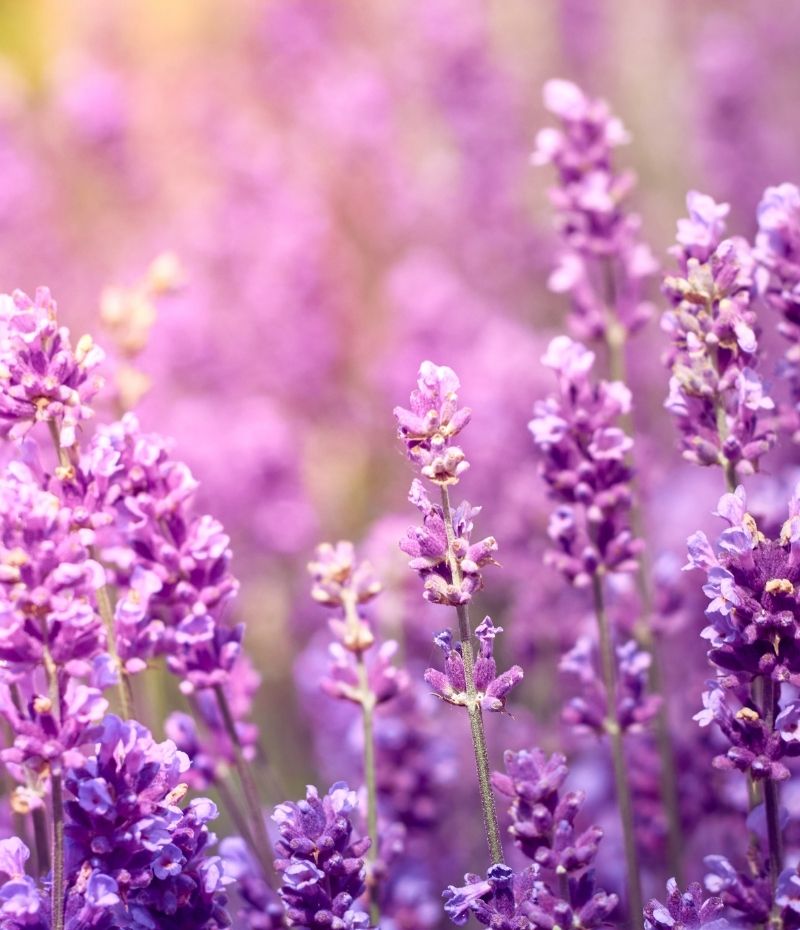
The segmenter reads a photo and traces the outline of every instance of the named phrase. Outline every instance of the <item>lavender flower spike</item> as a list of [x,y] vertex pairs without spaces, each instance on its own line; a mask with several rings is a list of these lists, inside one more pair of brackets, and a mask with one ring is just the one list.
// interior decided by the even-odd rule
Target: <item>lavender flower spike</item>
[[775,406],[758,373],[759,351],[756,317],[753,307],[755,260],[748,243],[739,237],[718,241],[723,232],[724,208],[694,192],[687,198],[691,219],[679,222],[679,246],[673,250],[679,261],[679,273],[665,278],[662,289],[673,307],[663,315],[662,326],[673,342],[666,359],[672,375],[665,407],[676,417],[685,459],[701,466],[719,465],[724,469],[729,490],[734,488],[739,477],[757,471],[760,459],[776,441],[770,418]]
[[[501,712],[505,709],[506,696],[514,686],[522,680],[523,670],[516,664],[498,676],[493,653],[493,639],[504,628],[495,626],[487,616],[474,632],[480,643],[480,650],[474,666],[474,679],[477,700],[482,710],[489,712]],[[449,631],[444,631],[435,637],[435,642],[443,650],[445,662],[445,673],[430,668],[425,671],[425,680],[443,700],[455,705],[469,706],[461,644],[452,647],[452,637]]]
[[469,465],[461,448],[453,444],[452,439],[468,424],[471,414],[470,408],[458,408],[459,380],[454,371],[447,366],[438,366],[430,361],[424,361],[419,368],[418,388],[410,394],[410,409],[399,406],[394,409],[400,439],[404,441],[409,459],[419,466],[423,476],[436,483],[443,485],[456,483]]
[[280,894],[285,906],[288,926],[314,930],[370,930],[369,916],[358,907],[358,900],[365,891],[365,866],[363,857],[370,844],[369,838],[353,839],[349,815],[357,806],[356,794],[340,781],[333,785],[325,797],[320,798],[316,788],[308,786],[305,800],[284,803],[275,808],[272,819],[277,823],[280,837],[275,847],[277,855],[275,867],[282,879]]
[[[502,844],[490,785],[488,755],[483,725],[481,700],[498,701],[501,707],[506,693],[519,677],[513,670],[496,680],[491,645],[492,629],[484,624],[482,636],[487,641],[481,650],[481,657],[475,662],[468,605],[474,593],[482,587],[481,567],[493,562],[497,544],[492,536],[472,544],[472,519],[480,511],[464,502],[453,512],[447,486],[456,482],[466,466],[463,450],[450,444],[451,440],[469,422],[470,410],[458,406],[458,378],[451,369],[423,361],[419,371],[418,387],[410,396],[411,409],[396,407],[400,438],[404,441],[409,458],[420,468],[420,474],[440,486],[441,505],[432,503],[419,479],[412,483],[409,499],[422,513],[424,526],[411,529],[399,547],[411,556],[410,567],[419,573],[424,582],[424,597],[431,602],[456,607],[460,651],[450,656],[450,669],[459,676],[456,667],[460,661],[463,669],[463,688],[453,689],[452,682],[434,672],[435,687],[444,696],[462,693],[469,718],[486,836],[492,862],[501,864],[503,857]],[[476,687],[476,676],[486,687],[480,699]]]

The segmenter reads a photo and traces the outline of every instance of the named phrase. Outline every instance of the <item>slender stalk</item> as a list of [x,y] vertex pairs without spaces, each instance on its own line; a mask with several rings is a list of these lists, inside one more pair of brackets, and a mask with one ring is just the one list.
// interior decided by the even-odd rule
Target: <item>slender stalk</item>
[[592,579],[595,612],[597,621],[603,679],[607,697],[605,728],[609,736],[611,744],[617,801],[619,809],[625,851],[629,917],[632,927],[641,927],[643,904],[634,827],[632,798],[624,752],[623,735],[619,720],[616,700],[617,690],[617,670],[613,644],[605,604],[601,572],[595,572]]
[[[651,627],[652,609],[649,560],[645,549],[638,561],[636,579],[641,611],[633,630],[637,643],[651,655],[649,682],[652,692],[663,698],[655,719],[656,744],[660,760],[659,774],[660,790],[667,827],[668,860],[671,873],[676,879],[679,886],[683,886],[683,830],[681,821],[676,758],[670,729],[668,707],[660,647]],[[616,282],[611,261],[607,260],[603,266],[607,310],[606,335],[609,374],[612,379],[627,384],[628,376],[626,353],[628,333],[616,317]],[[636,492],[636,476],[630,480],[635,499],[631,509],[631,527],[636,538],[645,538],[643,517],[640,496]],[[623,415],[622,426],[627,435],[635,438],[635,428],[632,413]]]
[[221,778],[215,781],[214,785],[226,810],[230,816],[238,832],[245,841],[251,848],[255,848],[255,841],[247,819],[241,809],[238,801],[224,778]]
[[[368,675],[363,652],[359,650],[356,654],[362,713],[364,747],[363,751],[364,777],[367,794],[367,827],[371,842],[367,855],[367,860],[374,865],[378,857],[378,844],[377,791],[374,734],[374,716],[375,698],[369,686]],[[376,927],[380,919],[380,911],[378,897],[373,874],[369,886],[369,904],[371,921]]]
[[[116,666],[118,675],[117,690],[123,718],[130,719],[134,718],[133,695],[130,677],[121,663],[117,649],[113,606],[108,584],[103,584],[96,592],[98,610],[106,628],[108,650]],[[96,547],[92,546],[90,552],[92,558],[99,562],[100,558]]]
[[272,874],[272,852],[256,783],[249,763],[245,756],[232,713],[223,688],[219,683],[214,689],[226,731],[231,741],[234,753],[234,760],[248,813],[251,819],[254,844],[254,850],[261,864],[265,877],[269,878]]
[[[51,899],[53,930],[64,930],[65,871],[64,866],[64,809],[62,783],[61,760],[57,759],[57,769],[51,768],[51,794],[53,838],[51,859],[52,869]],[[61,722],[61,704],[57,668],[50,652],[45,634],[43,659],[49,687],[49,697],[52,711],[57,721]]]
[[[764,780],[763,791],[767,829],[769,875],[773,896],[782,867],[782,840],[779,811],[779,790],[778,783],[771,779]],[[762,690],[763,702],[761,710],[763,719],[771,732],[775,729],[775,710],[779,703],[780,687],[770,677],[762,676]]]
[[[471,638],[472,634],[467,605],[456,606],[465,674],[468,711],[486,836],[492,864],[505,862],[490,778],[488,754],[481,711],[474,682],[474,656]],[[441,496],[445,528],[448,546],[448,561],[454,585],[459,586],[462,580],[459,564],[454,554],[454,535],[450,502],[447,486],[441,484]]]

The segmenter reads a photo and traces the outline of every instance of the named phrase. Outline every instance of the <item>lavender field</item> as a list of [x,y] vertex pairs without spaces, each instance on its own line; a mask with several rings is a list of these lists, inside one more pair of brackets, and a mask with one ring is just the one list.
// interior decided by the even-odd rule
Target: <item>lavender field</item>
[[443,930],[454,925],[507,930],[800,930],[800,27],[797,0],[0,0],[0,930]]

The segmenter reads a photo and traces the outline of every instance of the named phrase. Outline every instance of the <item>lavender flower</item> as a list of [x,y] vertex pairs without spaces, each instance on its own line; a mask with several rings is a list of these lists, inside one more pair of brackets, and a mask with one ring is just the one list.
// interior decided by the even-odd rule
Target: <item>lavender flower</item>
[[686,199],[692,218],[679,224],[679,248],[675,250],[681,268],[678,275],[665,277],[663,289],[673,308],[662,317],[662,327],[673,341],[666,360],[671,372],[669,395],[664,405],[675,417],[680,434],[684,457],[695,464],[723,466],[732,490],[737,477],[757,471],[760,458],[771,448],[776,438],[768,417],[775,406],[758,373],[759,351],[755,310],[752,305],[755,261],[749,245],[740,237],[718,241],[723,231],[724,207],[694,192]]
[[632,472],[627,460],[633,442],[619,426],[619,418],[630,411],[631,397],[629,390],[620,382],[592,383],[588,378],[595,359],[594,353],[564,335],[551,342],[542,362],[558,374],[559,395],[537,403],[529,427],[535,442],[543,454],[542,473],[553,497],[562,503],[551,517],[548,532],[557,549],[548,554],[548,560],[576,585],[586,585],[600,566],[607,571],[633,571],[642,543],[633,537],[630,526]]
[[795,184],[785,183],[765,189],[757,210],[758,228],[753,254],[757,264],[755,275],[756,290],[768,306],[782,315],[778,329],[790,345],[785,352],[781,374],[788,382],[795,418],[791,425],[797,441],[800,412],[800,191]]
[[691,884],[685,893],[680,891],[676,881],[673,877],[667,883],[668,898],[665,905],[653,898],[644,909],[645,923],[645,930],[697,930],[704,927],[710,930],[725,930],[729,925],[728,921],[720,915],[725,905],[720,897],[714,896],[704,899],[702,888],[698,883]]
[[408,530],[406,538],[400,542],[400,549],[412,558],[408,566],[418,573],[424,584],[424,598],[432,603],[453,606],[468,604],[475,593],[483,587],[481,569],[490,564],[497,564],[493,556],[498,547],[495,537],[487,537],[472,544],[473,520],[480,512],[481,507],[471,507],[467,501],[463,502],[452,512],[451,521],[453,537],[452,554],[461,577],[457,584],[453,577],[444,512],[441,506],[431,502],[423,485],[416,478],[412,483],[409,499],[419,510],[423,517],[423,525]]
[[393,411],[398,423],[398,435],[405,444],[408,456],[420,469],[422,475],[435,483],[444,485],[456,483],[469,465],[462,450],[451,441],[468,424],[471,414],[470,408],[459,408],[457,393],[461,384],[454,371],[446,366],[439,366],[425,360],[420,366],[417,390],[413,391],[410,398],[410,409],[397,406]]
[[651,251],[639,238],[641,221],[637,214],[625,213],[624,202],[636,184],[632,172],[615,173],[612,162],[613,149],[630,139],[620,120],[612,115],[605,101],[589,99],[575,84],[564,80],[550,80],[544,86],[544,105],[561,120],[561,129],[548,128],[539,131],[532,160],[535,165],[553,164],[558,174],[558,186],[551,189],[550,198],[555,209],[557,226],[563,245],[558,266],[547,281],[551,291],[569,294],[572,301],[572,325],[582,339],[606,339],[610,344],[622,342],[651,316],[654,308],[644,295],[645,282],[658,268]]
[[89,403],[103,384],[95,370],[105,357],[89,336],[82,336],[73,350],[67,328],[58,326],[56,306],[47,288],[38,288],[33,300],[20,291],[0,296],[0,419],[3,424],[0,432],[12,439],[22,438],[37,421],[51,422],[59,437],[60,446],[67,448],[76,444],[78,424],[93,415]]
[[[623,732],[640,732],[657,715],[662,700],[660,696],[648,693],[648,679],[652,658],[649,653],[639,648],[635,640],[627,640],[616,647],[616,715],[619,726]],[[564,710],[564,720],[574,726],[601,735],[606,731],[607,721],[608,695],[600,672],[596,644],[587,636],[581,636],[571,650],[564,655],[559,663],[559,670],[576,676],[582,688],[582,696],[570,699]]]
[[217,816],[215,805],[205,797],[193,800],[182,810],[178,805],[187,790],[181,779],[190,762],[170,741],[157,744],[146,729],[134,721],[124,722],[110,715],[96,732],[95,752],[80,766],[66,772],[66,827],[68,884],[75,881],[87,864],[113,879],[131,918],[159,927],[172,928],[189,925],[210,930],[227,926],[225,883],[220,858],[207,855],[207,848],[214,839],[206,824]]
[[[506,695],[523,677],[523,670],[517,665],[498,675],[493,653],[494,637],[504,629],[495,626],[487,616],[474,632],[480,644],[479,653],[474,666],[474,681],[477,701],[482,711],[501,712],[505,707]],[[468,706],[470,699],[467,693],[463,656],[460,642],[453,648],[450,631],[443,631],[434,638],[444,655],[445,672],[430,668],[425,671],[425,680],[444,701],[455,705]]]
[[365,890],[365,866],[363,856],[370,844],[369,838],[353,839],[349,814],[356,808],[356,795],[340,781],[321,800],[314,786],[308,786],[305,800],[284,803],[275,808],[272,819],[277,823],[280,837],[275,848],[277,856],[275,866],[281,877],[280,895],[284,903],[289,926],[320,930],[365,930],[370,927],[369,916],[358,908],[358,900]]
[[505,773],[496,772],[492,773],[492,783],[496,791],[512,800],[509,812],[512,821],[508,831],[525,856],[538,864],[552,881],[559,873],[577,877],[594,862],[603,834],[599,827],[592,826],[581,833],[576,831],[574,822],[579,813],[586,795],[580,791],[569,792],[562,797],[560,792],[568,773],[565,756],[554,754],[549,758],[538,748],[516,752],[507,751],[504,756]]

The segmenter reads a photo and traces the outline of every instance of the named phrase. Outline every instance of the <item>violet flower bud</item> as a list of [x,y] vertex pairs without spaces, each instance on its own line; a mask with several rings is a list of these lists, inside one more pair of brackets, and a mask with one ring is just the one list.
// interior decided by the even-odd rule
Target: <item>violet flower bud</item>
[[393,410],[398,423],[398,436],[405,444],[409,459],[419,467],[421,475],[438,484],[445,485],[456,483],[469,466],[462,450],[453,443],[453,438],[468,424],[471,414],[470,408],[459,408],[458,393],[460,382],[454,371],[446,366],[438,366],[429,361],[424,361],[419,368],[418,387],[410,394],[410,410],[399,406]]
[[78,423],[94,415],[89,403],[104,383],[94,370],[103,362],[104,354],[88,336],[82,336],[73,350],[68,329],[58,326],[56,305],[47,288],[38,288],[33,299],[20,291],[0,296],[0,433],[12,439],[21,439],[37,421],[51,421],[55,424],[61,447],[68,448],[76,444]]
[[[493,638],[502,631],[502,627],[495,627],[487,616],[474,632],[480,644],[479,652],[474,666],[474,679],[477,700],[482,710],[489,712],[502,712],[505,707],[506,696],[514,686],[522,680],[523,672],[517,664],[498,676],[493,653]],[[469,707],[464,666],[460,643],[453,647],[450,631],[445,631],[434,638],[444,653],[445,672],[430,668],[425,671],[424,678],[438,696],[447,702],[459,706]]]

